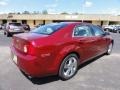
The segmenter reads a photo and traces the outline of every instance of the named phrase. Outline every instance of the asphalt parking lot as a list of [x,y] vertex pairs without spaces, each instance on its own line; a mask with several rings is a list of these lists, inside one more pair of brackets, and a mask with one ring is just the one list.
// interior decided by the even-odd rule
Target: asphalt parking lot
[[115,41],[114,49],[113,50],[112,54],[108,56],[104,55],[93,60],[93,62],[86,63],[86,64],[81,66],[77,74],[71,79],[67,81],[62,81],[56,76],[47,77],[43,78],[39,78],[33,79],[31,80],[25,77],[14,64],[10,59],[10,51],[9,47],[11,42],[11,37],[7,37],[3,35],[3,31],[0,31],[0,90],[120,90],[120,34],[111,34]]

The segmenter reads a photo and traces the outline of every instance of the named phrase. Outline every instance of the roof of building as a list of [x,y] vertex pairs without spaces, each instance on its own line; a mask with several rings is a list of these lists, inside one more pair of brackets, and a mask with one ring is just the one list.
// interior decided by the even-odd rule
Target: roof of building
[[9,20],[91,20],[95,21],[93,20],[101,21],[99,20],[104,21],[120,21],[120,16],[116,16],[107,14],[83,14],[85,15],[81,14],[78,15],[64,14],[59,15],[61,14],[0,14],[0,20],[6,19]]

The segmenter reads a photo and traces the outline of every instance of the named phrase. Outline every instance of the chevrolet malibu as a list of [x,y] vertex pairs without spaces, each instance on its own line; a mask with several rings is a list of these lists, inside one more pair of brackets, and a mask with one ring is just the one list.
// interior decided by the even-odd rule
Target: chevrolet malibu
[[28,33],[18,34],[19,35],[14,35],[13,38],[11,46],[11,57],[13,61],[18,67],[18,68],[28,76],[35,77],[42,77],[52,75],[57,75],[63,80],[67,80],[73,77],[76,73],[79,65],[98,56],[102,54],[106,54],[109,55],[112,51],[114,40],[113,40],[108,32],[104,32],[100,27],[90,24],[86,23],[74,22],[63,22],[59,23],[55,23],[44,25]]

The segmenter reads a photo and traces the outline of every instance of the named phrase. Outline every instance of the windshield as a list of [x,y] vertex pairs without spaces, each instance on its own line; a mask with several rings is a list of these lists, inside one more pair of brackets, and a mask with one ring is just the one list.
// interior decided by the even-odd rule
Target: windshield
[[53,24],[49,24],[41,26],[40,27],[35,29],[32,31],[31,32],[31,33],[35,33],[42,34],[49,35],[64,27],[67,25],[64,23],[51,23]]

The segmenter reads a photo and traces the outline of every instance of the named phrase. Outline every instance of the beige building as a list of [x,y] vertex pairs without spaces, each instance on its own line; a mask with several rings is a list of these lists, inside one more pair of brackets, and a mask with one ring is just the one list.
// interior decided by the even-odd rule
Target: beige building
[[70,21],[77,21],[81,22],[82,21],[95,24],[95,25],[99,25],[103,26],[101,25],[116,24],[120,24],[120,16],[116,16],[103,14],[104,15],[97,14],[93,14],[81,15],[83,14],[77,15],[69,15],[65,14],[61,15],[57,14],[50,14],[46,15],[38,14],[8,14],[10,15],[5,14],[1,14],[0,17],[0,24],[3,24],[9,22],[18,22],[28,24],[32,27],[30,28],[32,28],[37,25],[40,24],[45,24],[55,22]]

